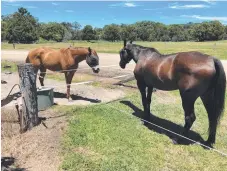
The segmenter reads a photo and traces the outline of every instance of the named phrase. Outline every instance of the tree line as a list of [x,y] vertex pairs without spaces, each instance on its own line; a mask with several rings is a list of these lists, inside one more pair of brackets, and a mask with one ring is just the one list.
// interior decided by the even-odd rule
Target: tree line
[[205,41],[220,40],[227,39],[227,27],[218,21],[213,21],[198,23],[176,24],[166,25],[158,22],[148,21],[139,21],[133,24],[112,24],[106,25],[102,28],[94,28],[90,25],[87,25],[82,28],[78,22],[63,22],[59,23],[55,22],[43,23],[39,22],[38,19],[31,15],[27,9],[23,8],[19,8],[18,11],[12,14],[0,17],[2,22],[1,29],[2,29],[1,36],[2,41],[7,41],[10,43],[32,43],[40,41],[54,41],[59,42],[71,40],[85,40],[89,41],[94,40],[98,40],[117,41],[125,39],[135,41],[135,40],[150,41],[175,41],[173,42],[182,41]]

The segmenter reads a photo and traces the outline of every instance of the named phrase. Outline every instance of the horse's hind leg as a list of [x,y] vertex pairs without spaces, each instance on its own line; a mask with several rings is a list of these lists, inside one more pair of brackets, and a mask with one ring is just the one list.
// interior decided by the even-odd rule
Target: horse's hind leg
[[216,143],[215,142],[216,135],[217,123],[218,125],[216,117],[214,116],[215,112],[213,108],[212,96],[208,93],[212,93],[210,92],[206,92],[205,94],[201,96],[201,98],[208,114],[209,122],[209,136],[207,141],[206,142],[208,146],[212,147],[212,144]]
[[184,110],[185,116],[185,121],[184,130],[183,134],[187,136],[190,129],[192,125],[196,119],[196,117],[194,111],[194,104],[197,98],[195,95],[196,93],[192,91],[188,90],[186,91],[182,91],[180,92],[182,100],[182,105]]
[[41,66],[40,68],[40,72],[39,79],[41,86],[44,86],[44,78],[46,74],[46,68],[45,68]]

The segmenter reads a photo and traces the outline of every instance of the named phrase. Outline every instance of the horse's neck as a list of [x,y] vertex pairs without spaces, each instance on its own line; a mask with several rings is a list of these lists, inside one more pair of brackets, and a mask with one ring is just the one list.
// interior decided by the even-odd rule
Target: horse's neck
[[149,55],[145,54],[140,54],[144,52],[141,51],[139,52],[138,52],[133,55],[133,59],[135,62],[136,63],[137,63],[139,59],[144,58],[150,57],[153,58],[159,57],[158,58],[161,56],[162,56],[159,52],[153,51],[149,52]]
[[132,59],[133,59],[135,63],[137,63],[139,59],[139,52],[135,51],[134,53],[133,51]]
[[87,54],[85,53],[81,50],[70,50],[72,56],[77,63],[79,63],[84,60],[86,59]]

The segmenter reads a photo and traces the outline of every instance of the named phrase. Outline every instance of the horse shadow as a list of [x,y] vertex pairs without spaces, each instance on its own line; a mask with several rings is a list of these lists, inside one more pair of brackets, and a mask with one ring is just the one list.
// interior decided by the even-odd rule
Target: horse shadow
[[[88,101],[92,103],[99,103],[102,101],[98,99],[95,99],[84,97],[77,95],[72,94],[69,96],[73,99],[71,100],[81,100]],[[65,93],[55,92],[54,93],[54,98],[66,98],[66,94]]]
[[2,169],[0,170],[5,171],[9,171],[7,170],[16,171],[26,171],[26,169],[24,168],[14,168],[14,166],[13,166],[15,162],[15,158],[11,157],[1,157],[1,163]]
[[[183,126],[177,124],[165,119],[157,117],[152,114],[150,122],[169,130],[178,134],[182,135],[184,128]],[[146,127],[151,130],[157,132],[155,133],[163,134],[167,136],[172,140],[174,144],[187,145],[193,144],[195,143],[191,141],[184,138],[179,137],[179,136],[167,131],[160,128],[156,126],[151,124],[147,124]],[[131,114],[138,117],[141,118],[143,117],[143,111],[129,101],[121,101],[119,102],[129,107],[135,111]],[[203,144],[205,143],[204,139],[197,133],[192,130],[190,130],[187,137],[195,141],[199,142]]]

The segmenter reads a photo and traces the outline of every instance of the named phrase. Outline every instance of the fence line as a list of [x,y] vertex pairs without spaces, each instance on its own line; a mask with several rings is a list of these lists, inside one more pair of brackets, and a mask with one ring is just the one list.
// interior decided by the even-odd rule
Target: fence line
[[[90,67],[88,68],[82,68],[74,69],[64,70],[52,71],[55,72],[59,72],[60,73],[65,72],[76,71],[89,70],[93,68]],[[119,65],[109,65],[105,66],[101,66],[98,68],[107,68],[120,69],[118,68],[113,68],[115,67],[119,67]],[[44,73],[47,74],[50,72],[40,72],[38,74]],[[123,69],[127,71],[133,71],[128,69],[127,69]],[[127,65],[131,65],[134,63],[130,63]]]
[[[87,84],[95,82],[100,82],[106,79],[107,78],[101,78],[103,79],[95,80],[91,80],[82,82],[67,84],[60,84],[52,86],[52,85],[41,86],[37,89],[41,89],[43,87],[54,87],[52,88],[56,87],[54,88],[64,86],[69,86],[80,85]],[[126,74],[124,75],[116,76],[109,78],[111,79],[115,79],[124,77],[132,75],[133,74]]]

